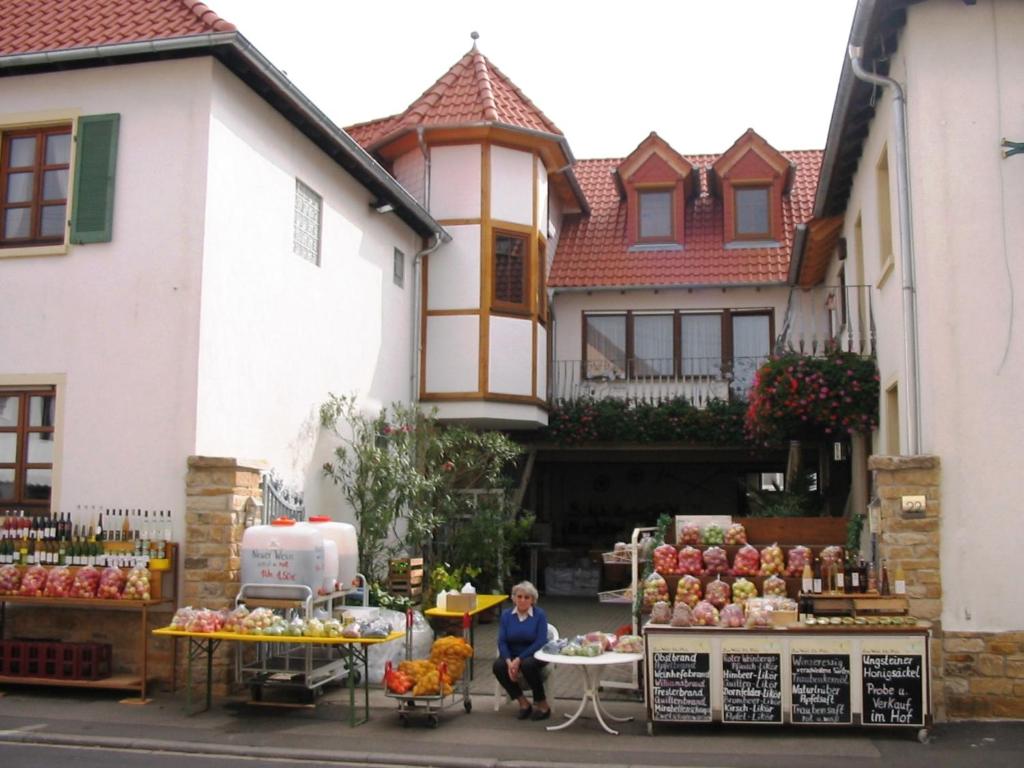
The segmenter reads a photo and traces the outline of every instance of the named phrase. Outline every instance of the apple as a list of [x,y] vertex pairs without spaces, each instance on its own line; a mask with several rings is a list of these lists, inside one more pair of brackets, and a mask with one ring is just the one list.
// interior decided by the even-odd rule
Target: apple
[[741,577],[735,580],[732,586],[732,598],[733,602],[742,605],[748,598],[757,596],[756,586],[750,581],[745,578]]
[[721,608],[730,602],[731,596],[731,589],[729,584],[718,578],[707,585],[705,592],[705,599],[717,608]]
[[810,565],[812,561],[812,555],[811,551],[807,546],[799,545],[789,549],[787,562],[786,575],[793,577],[802,577],[804,565]]
[[670,575],[678,573],[678,554],[676,549],[673,545],[667,544],[662,544],[654,549],[653,554],[653,560],[654,570],[659,573],[665,575]]
[[692,612],[694,626],[715,626],[719,620],[719,612],[717,608],[709,602],[705,600],[698,603],[694,608]]

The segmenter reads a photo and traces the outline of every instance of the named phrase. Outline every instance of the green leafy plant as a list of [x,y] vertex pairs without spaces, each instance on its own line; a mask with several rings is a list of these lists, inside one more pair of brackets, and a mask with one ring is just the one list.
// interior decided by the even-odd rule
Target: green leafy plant
[[[373,582],[381,582],[389,559],[403,553],[426,557],[427,563],[438,560],[476,569],[476,575],[486,571],[489,579],[499,584],[507,574],[507,568],[494,569],[491,562],[511,563],[513,549],[522,539],[532,520],[508,505],[506,473],[522,449],[503,433],[474,431],[460,426],[442,427],[431,414],[425,414],[410,406],[395,403],[375,415],[363,413],[352,396],[331,396],[321,408],[321,423],[335,433],[340,442],[332,461],[324,464],[323,473],[339,486],[355,514],[361,571]],[[475,502],[480,495],[500,500],[500,513]]]
[[798,472],[789,488],[778,488],[758,490],[746,489],[750,517],[773,517],[816,516],[820,514],[821,504],[820,497],[810,490],[810,475],[805,472]]
[[810,357],[792,353],[768,360],[756,373],[745,418],[745,427],[750,439],[761,442],[773,442],[788,439],[815,439],[832,437],[854,432],[869,432],[878,426],[879,377],[874,359],[844,352],[833,352],[825,357]]
[[656,403],[629,399],[583,399],[557,402],[549,413],[549,424],[542,435],[557,444],[570,445],[599,442],[655,443],[673,441],[725,446],[741,444],[747,441],[743,430],[745,406],[742,402],[710,401],[705,408],[698,408],[685,398],[676,398]]

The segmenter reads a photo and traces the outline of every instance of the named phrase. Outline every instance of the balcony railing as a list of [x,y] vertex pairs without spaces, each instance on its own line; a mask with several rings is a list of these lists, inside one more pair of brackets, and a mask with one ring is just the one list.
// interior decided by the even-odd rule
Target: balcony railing
[[728,400],[737,396],[745,397],[758,367],[766,360],[767,356],[736,358],[724,361],[720,358],[691,358],[678,361],[671,359],[635,359],[623,361],[599,360],[595,361],[565,360],[555,361],[552,373],[551,395],[553,401],[574,401],[582,398],[605,399],[626,399],[656,403],[682,397],[701,408],[712,400]]
[[807,355],[821,355],[831,348],[866,356],[873,356],[876,351],[876,335],[872,301],[874,288],[869,285],[820,285],[808,290],[792,288],[782,330],[779,335],[776,353],[783,353],[791,350]]

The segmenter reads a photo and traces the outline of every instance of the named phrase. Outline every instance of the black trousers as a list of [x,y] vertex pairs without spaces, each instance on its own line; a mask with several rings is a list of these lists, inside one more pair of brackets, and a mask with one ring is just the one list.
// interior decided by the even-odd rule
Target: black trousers
[[[521,661],[520,668],[520,680],[525,680],[527,685],[533,691],[533,702],[539,702],[546,700],[543,682],[542,669],[547,664],[530,657]],[[511,680],[508,673],[507,664],[508,659],[499,657],[495,661],[492,668],[497,680],[514,701],[523,695],[523,689],[519,683]]]

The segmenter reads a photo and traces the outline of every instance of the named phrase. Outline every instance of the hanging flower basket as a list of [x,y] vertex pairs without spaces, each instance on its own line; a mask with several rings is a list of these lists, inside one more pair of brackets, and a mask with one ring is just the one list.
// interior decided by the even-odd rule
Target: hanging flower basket
[[746,414],[745,427],[749,437],[761,443],[792,439],[821,439],[836,438],[855,432],[869,433],[878,426],[879,378],[874,359],[844,352],[836,352],[824,357],[811,357],[795,354],[782,355],[767,362],[756,373]]

